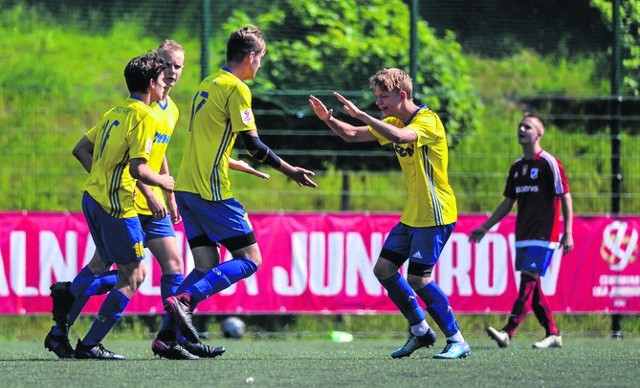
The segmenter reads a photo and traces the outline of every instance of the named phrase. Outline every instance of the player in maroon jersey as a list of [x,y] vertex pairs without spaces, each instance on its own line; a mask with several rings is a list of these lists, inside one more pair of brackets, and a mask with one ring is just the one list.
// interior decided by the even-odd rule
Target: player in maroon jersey
[[[527,315],[529,301],[536,317],[547,333],[545,338],[533,344],[534,348],[562,347],[562,337],[554,322],[549,303],[542,291],[540,277],[544,276],[556,248],[561,248],[565,254],[573,250],[572,223],[573,216],[572,201],[565,171],[559,160],[541,148],[540,142],[545,130],[543,120],[535,114],[527,113],[523,117],[518,127],[518,140],[523,150],[523,155],[511,165],[503,195],[504,199],[487,221],[471,232],[469,240],[478,243],[489,229],[506,216],[517,202],[517,214],[515,236],[516,258],[515,269],[521,272],[519,292],[506,325],[500,331],[490,326],[486,330],[488,335],[501,347],[507,347],[517,328]],[[560,209],[564,218],[564,229],[561,236],[559,217]]]

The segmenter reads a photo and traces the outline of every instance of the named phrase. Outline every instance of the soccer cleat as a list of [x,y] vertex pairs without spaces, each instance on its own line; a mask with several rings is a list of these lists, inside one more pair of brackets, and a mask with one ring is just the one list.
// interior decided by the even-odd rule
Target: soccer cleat
[[554,335],[552,334],[548,336],[539,341],[535,342],[532,347],[535,348],[539,349],[552,348],[561,348],[562,346],[562,336],[558,334],[559,335]]
[[471,355],[470,346],[466,341],[462,342],[454,342],[447,339],[447,344],[441,353],[437,354],[432,357],[435,359],[452,359],[465,358]]
[[422,336],[418,336],[410,335],[410,336],[406,343],[391,354],[391,358],[401,358],[410,356],[414,351],[422,347],[431,347],[436,341],[436,335],[435,331],[431,328],[429,328],[426,334]]
[[71,282],[58,282],[51,285],[50,288],[53,308],[52,309],[53,320],[59,325],[66,325],[68,322],[68,315],[72,307],[75,298],[70,291]]
[[197,330],[192,323],[192,313],[187,303],[185,303],[185,298],[181,297],[181,294],[176,296],[171,296],[164,300],[164,305],[165,309],[171,318],[176,324],[181,333],[191,342],[196,343],[200,341]]
[[70,359],[75,358],[75,351],[70,343],[69,339],[67,335],[56,335],[52,333],[53,327],[45,338],[44,343],[45,348],[54,353],[61,359]]
[[496,342],[500,348],[506,348],[510,343],[510,338],[508,333],[502,330],[499,331],[492,327],[487,327],[485,330],[489,337],[495,341],[497,341]]
[[226,351],[225,347],[219,346],[212,346],[199,342],[196,343],[188,342],[182,344],[185,349],[189,352],[200,357],[205,358],[214,358],[221,355]]
[[624,337],[624,335],[622,331],[620,330],[616,330],[618,331],[612,331],[611,338],[614,340],[622,340]]
[[164,342],[161,340],[156,338],[152,343],[151,347],[154,354],[162,358],[170,359],[175,360],[197,360],[200,358],[198,356],[191,353],[182,346],[176,342]]
[[125,360],[125,356],[117,354],[107,349],[101,344],[91,346],[87,346],[82,344],[81,340],[78,340],[76,347],[75,354],[75,359],[90,359],[113,360]]

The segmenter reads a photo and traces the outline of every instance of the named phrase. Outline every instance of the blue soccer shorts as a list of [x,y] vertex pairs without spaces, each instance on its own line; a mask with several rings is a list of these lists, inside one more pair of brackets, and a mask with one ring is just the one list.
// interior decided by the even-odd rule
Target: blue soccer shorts
[[144,256],[145,235],[138,217],[119,218],[110,216],[86,191],[82,198],[82,209],[98,252],[103,261],[107,265],[128,263],[142,260]]
[[175,237],[175,232],[170,218],[170,214],[167,214],[165,218],[160,219],[156,219],[151,215],[138,215],[147,241],[157,238]]
[[528,271],[540,274],[540,276],[544,276],[548,268],[555,250],[544,246],[522,246],[516,248],[516,257],[515,268],[519,271]]
[[232,198],[220,201],[211,201],[203,199],[200,195],[192,193],[176,191],[175,195],[179,210],[182,217],[188,241],[206,234],[212,242],[218,242],[248,235],[253,235],[253,228],[249,220],[248,215],[244,208],[236,199]]
[[437,262],[443,250],[455,227],[455,223],[443,226],[425,227],[412,227],[399,223],[392,228],[385,242],[382,250],[392,253],[395,257],[402,258],[405,262],[408,257],[410,262],[422,264],[428,267],[433,267]]

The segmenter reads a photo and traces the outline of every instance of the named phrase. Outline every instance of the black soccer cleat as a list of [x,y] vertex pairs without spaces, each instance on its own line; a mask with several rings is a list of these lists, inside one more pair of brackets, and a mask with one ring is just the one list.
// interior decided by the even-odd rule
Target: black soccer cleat
[[58,282],[51,285],[50,288],[53,308],[52,309],[53,320],[59,325],[63,326],[68,324],[68,315],[73,305],[75,299],[70,290],[71,282]]
[[124,360],[126,359],[124,355],[120,355],[108,350],[101,344],[91,346],[87,346],[82,344],[81,340],[78,340],[76,347],[75,354],[75,359],[89,359],[112,360]]
[[410,356],[414,351],[422,347],[430,347],[434,345],[436,341],[436,335],[435,331],[431,328],[429,328],[426,334],[422,336],[417,336],[411,335],[405,344],[391,354],[391,358],[401,358]]
[[164,305],[165,309],[171,318],[176,324],[181,333],[191,342],[196,343],[200,341],[198,333],[192,322],[192,314],[190,307],[187,303],[185,298],[180,295],[175,296],[170,296],[164,300]]
[[56,335],[52,333],[53,327],[45,338],[44,343],[44,347],[50,351],[55,353],[60,359],[71,359],[75,358],[75,351],[70,343],[69,339],[67,335]]
[[156,338],[152,343],[151,347],[154,354],[162,358],[170,359],[175,360],[197,360],[200,358],[198,356],[191,353],[184,347],[178,343],[174,341],[168,342],[170,341],[165,342],[161,340]]
[[214,358],[221,355],[226,351],[225,347],[219,346],[212,346],[199,342],[195,343],[189,342],[182,344],[186,350],[191,353],[200,357],[205,358]]

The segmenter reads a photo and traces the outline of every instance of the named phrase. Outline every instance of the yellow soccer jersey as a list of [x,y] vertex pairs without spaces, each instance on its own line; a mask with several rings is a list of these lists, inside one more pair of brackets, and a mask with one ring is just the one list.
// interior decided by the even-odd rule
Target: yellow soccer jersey
[[153,137],[157,123],[157,118],[151,112],[151,108],[139,100],[128,98],[124,103],[109,110],[97,124],[86,133],[87,138],[94,144],[94,150],[91,169],[84,188],[111,216],[122,218],[137,216],[134,206],[134,194],[136,180],[131,177],[129,170],[129,159],[142,158],[148,160],[151,152]]
[[[147,164],[154,172],[159,173],[162,166],[162,163],[172,136],[174,129],[179,117],[179,109],[169,96],[165,102],[151,103],[152,111],[156,116],[158,120],[158,124],[155,129],[151,151]],[[135,209],[138,214],[145,215],[151,215],[152,213],[144,196],[139,191],[135,198]],[[166,206],[166,203],[163,191],[160,187],[155,186],[151,186],[155,196]]]
[[[400,222],[412,227],[426,227],[450,224],[457,221],[457,207],[454,193],[448,182],[448,149],[445,129],[436,113],[423,106],[406,125],[399,118],[387,117],[384,121],[397,127],[408,127],[415,131],[418,137],[415,143],[401,144],[393,144],[394,149],[401,167],[406,185],[408,198],[401,217]],[[376,132],[373,128],[369,127],[370,132],[377,138],[381,145],[389,144],[389,141]]]
[[229,158],[238,131],[256,130],[255,118],[251,109],[251,91],[247,85],[231,73],[223,69],[215,74],[203,80],[200,84],[192,103],[190,125],[182,160],[176,181],[175,190],[196,193],[206,200],[219,201],[233,197],[229,175]]

